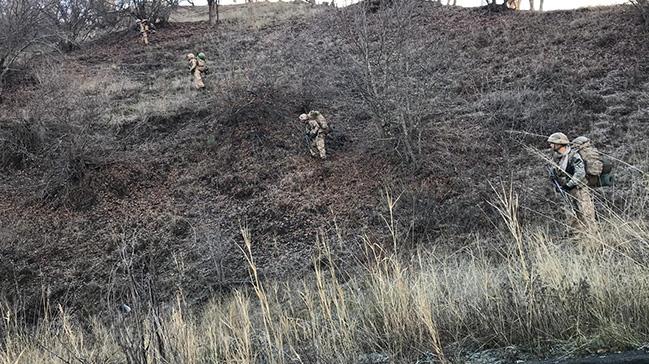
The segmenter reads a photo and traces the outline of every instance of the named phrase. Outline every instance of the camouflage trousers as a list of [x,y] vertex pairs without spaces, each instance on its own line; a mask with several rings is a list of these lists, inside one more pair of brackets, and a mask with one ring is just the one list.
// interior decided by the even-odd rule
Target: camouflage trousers
[[205,86],[203,82],[201,71],[200,72],[197,68],[193,73],[193,85],[195,89],[200,90],[198,89],[203,89]]
[[322,159],[326,159],[325,140],[325,135],[323,134],[318,134],[313,138],[312,138],[310,143],[309,150],[312,156],[318,156]]
[[584,228],[588,230],[592,230],[597,228],[595,209],[592,194],[588,187],[584,187],[582,188],[574,188],[568,192],[569,197],[571,200],[571,206],[566,209],[567,221],[568,226],[575,229]]
[[144,44],[147,45],[149,44],[148,37],[148,35],[146,31],[142,32],[141,33],[141,37]]

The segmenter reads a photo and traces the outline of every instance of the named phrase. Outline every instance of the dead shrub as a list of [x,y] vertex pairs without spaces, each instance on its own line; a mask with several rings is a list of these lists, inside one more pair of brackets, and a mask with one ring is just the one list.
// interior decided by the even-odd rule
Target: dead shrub
[[39,154],[42,153],[43,143],[43,131],[41,126],[29,120],[17,120],[0,126],[0,169],[15,169],[20,170],[25,168],[35,162]]
[[630,2],[635,8],[639,16],[640,16],[644,23],[646,27],[649,27],[649,0],[630,0]]
[[390,141],[397,154],[417,168],[422,165],[424,125],[431,125],[426,115],[436,115],[435,99],[427,78],[423,75],[421,66],[422,58],[420,53],[415,52],[417,39],[411,36],[416,22],[412,21],[421,3],[414,1],[399,1],[383,11],[368,15],[364,7],[357,7],[351,11],[343,13],[341,37],[349,40],[345,49],[351,66],[345,75],[355,87],[348,90],[349,96],[359,100],[367,109],[381,131],[383,139]]
[[42,2],[35,0],[0,0],[0,97],[7,77],[10,72],[18,72],[22,77],[14,77],[20,82],[24,78],[23,71],[27,67],[30,54],[46,45],[50,36],[47,31],[43,31],[44,11],[45,6]]
[[90,167],[99,165],[94,146],[96,142],[92,133],[92,121],[98,116],[96,100],[82,95],[76,82],[55,66],[47,65],[35,73],[38,81],[38,88],[23,110],[22,120],[11,123],[0,132],[0,167],[18,169],[33,168],[32,172],[41,174],[39,179],[42,181],[34,195],[41,202],[54,207],[64,206],[73,208],[90,207],[96,199],[94,189],[89,184],[87,171]]

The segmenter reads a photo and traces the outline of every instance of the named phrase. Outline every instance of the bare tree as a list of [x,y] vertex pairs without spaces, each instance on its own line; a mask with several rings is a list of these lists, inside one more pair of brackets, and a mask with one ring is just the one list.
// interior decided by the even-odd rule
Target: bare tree
[[216,25],[219,21],[219,0],[208,0],[208,4],[209,22],[210,25]]
[[49,0],[48,8],[46,13],[59,39],[59,43],[62,49],[67,51],[78,48],[81,42],[85,40],[101,28],[109,28],[114,26],[119,22],[119,17],[113,3],[107,2],[103,0]]
[[45,24],[45,5],[38,0],[0,0],[0,93],[1,95],[5,79],[8,73],[13,70],[20,72],[20,69],[14,67],[20,62],[27,64],[28,54],[40,46],[48,45],[46,41],[52,36],[42,29]]
[[649,0],[630,0],[630,2],[635,8],[645,24],[649,27]]
[[179,6],[179,0],[117,0],[116,4],[118,9],[121,11],[127,11],[133,16],[139,19],[148,19],[150,24],[163,24],[167,23],[173,9]]
[[534,0],[529,0],[529,2],[530,10],[533,11],[535,10],[535,5]]
[[353,83],[358,85],[358,89],[351,91],[354,97],[358,97],[367,108],[382,134],[382,140],[391,141],[394,150],[416,168],[420,166],[423,144],[424,118],[431,114],[430,105],[415,100],[425,87],[419,74],[420,70],[418,55],[410,51],[408,46],[414,26],[411,19],[418,5],[417,1],[401,1],[386,5],[381,2],[381,9],[371,16],[360,6],[352,19],[343,19],[345,38],[352,40],[346,51],[350,59],[350,77],[354,79]]
[[539,0],[539,11],[543,11],[544,4],[544,0]]

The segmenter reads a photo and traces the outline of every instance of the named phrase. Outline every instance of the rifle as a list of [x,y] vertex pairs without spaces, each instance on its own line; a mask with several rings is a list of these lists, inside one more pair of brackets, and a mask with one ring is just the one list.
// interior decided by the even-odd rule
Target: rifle
[[[295,128],[298,133],[302,133],[303,134],[303,138],[304,144],[307,150],[310,150],[311,138],[309,131],[304,131],[304,129],[302,125],[295,125]],[[302,124],[301,121],[300,124]]]
[[563,188],[561,184],[558,175],[557,177],[556,169],[551,166],[545,166],[550,180],[553,185],[555,192],[560,194],[561,198],[565,200],[573,208],[572,199]]
[[312,137],[308,131],[307,130],[304,134],[304,139],[305,145],[308,151],[311,147],[311,139]]

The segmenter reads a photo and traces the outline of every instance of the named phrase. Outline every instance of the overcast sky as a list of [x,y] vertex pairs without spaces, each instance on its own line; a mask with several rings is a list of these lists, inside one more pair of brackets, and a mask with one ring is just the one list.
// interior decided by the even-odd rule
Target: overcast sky
[[[628,3],[628,0],[544,0],[544,10],[574,9],[580,7],[610,5]],[[479,6],[485,4],[485,0],[457,0],[457,5],[464,6]],[[336,4],[343,6],[348,4],[357,2],[359,0],[335,0]],[[524,10],[529,9],[529,0],[522,0],[522,9]],[[194,0],[195,5],[206,5],[206,0]],[[232,0],[221,0],[221,4],[229,4],[233,2]],[[323,1],[328,2],[332,0],[316,0],[319,4]],[[234,1],[237,3],[244,3],[245,0]],[[539,0],[534,0],[537,7],[538,7]],[[448,0],[442,0],[443,4]]]

